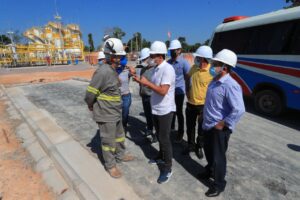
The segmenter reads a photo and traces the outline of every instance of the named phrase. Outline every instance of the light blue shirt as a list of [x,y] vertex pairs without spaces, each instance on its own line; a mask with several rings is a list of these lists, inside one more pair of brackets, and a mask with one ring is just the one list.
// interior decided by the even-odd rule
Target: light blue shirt
[[245,109],[242,92],[240,85],[228,74],[218,80],[214,80],[209,84],[206,96],[206,99],[204,107],[203,120],[202,128],[205,130],[208,130],[212,128],[219,122],[223,120],[225,124],[229,129],[233,130],[236,124],[239,120],[245,111]]
[[186,59],[185,60],[181,54],[175,61],[171,59],[167,61],[169,62],[168,63],[172,65],[175,71],[176,76],[175,87],[175,94],[185,94],[185,76],[189,71],[191,67],[190,66]]

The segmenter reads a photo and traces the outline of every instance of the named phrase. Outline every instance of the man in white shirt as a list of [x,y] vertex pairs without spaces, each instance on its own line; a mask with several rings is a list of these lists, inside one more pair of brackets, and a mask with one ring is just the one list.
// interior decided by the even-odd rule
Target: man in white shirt
[[174,95],[175,91],[175,79],[176,77],[174,69],[170,64],[165,61],[165,56],[167,52],[166,44],[160,41],[156,41],[152,43],[150,50],[150,55],[151,59],[153,59],[157,66],[155,67],[153,76],[151,81],[149,81],[143,76],[139,78],[135,75],[134,77],[136,81],[150,88],[153,92],[151,96],[151,104],[153,117],[153,121],[156,131],[158,137],[159,145],[160,149],[157,157],[148,163],[155,164],[162,164],[162,169],[159,177],[157,181],[159,184],[163,183],[168,182],[172,174],[172,146],[170,138],[171,126],[172,121],[174,113],[176,110]]

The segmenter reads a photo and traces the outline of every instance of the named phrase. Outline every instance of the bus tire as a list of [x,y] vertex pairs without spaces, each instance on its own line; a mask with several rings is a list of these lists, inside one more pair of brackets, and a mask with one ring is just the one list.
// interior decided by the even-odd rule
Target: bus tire
[[254,98],[255,108],[258,112],[265,115],[275,117],[273,116],[278,116],[282,113],[284,108],[283,101],[279,94],[275,91],[271,90],[263,90],[256,93]]

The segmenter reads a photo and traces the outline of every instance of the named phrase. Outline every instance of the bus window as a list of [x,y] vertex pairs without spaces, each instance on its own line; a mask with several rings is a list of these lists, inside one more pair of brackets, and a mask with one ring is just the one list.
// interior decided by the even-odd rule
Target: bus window
[[216,33],[216,34],[212,43],[212,50],[213,48],[214,52],[218,52],[223,49],[226,48],[231,50],[237,53],[238,54],[243,54],[246,48],[247,48],[247,44],[250,36],[250,34],[248,30],[244,29],[245,30],[237,30],[222,32]]
[[249,40],[249,45],[245,53],[247,54],[266,55],[270,54],[274,55],[279,54],[291,54],[288,52],[284,52],[284,48],[289,41],[289,39],[293,33],[294,28],[296,23],[292,22],[285,22],[281,23],[277,23],[254,27],[250,28],[253,29],[251,37]]

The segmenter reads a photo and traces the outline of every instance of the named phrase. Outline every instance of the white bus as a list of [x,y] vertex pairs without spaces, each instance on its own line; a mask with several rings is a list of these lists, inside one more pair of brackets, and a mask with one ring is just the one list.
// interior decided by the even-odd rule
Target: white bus
[[238,63],[232,75],[239,83],[243,89],[244,95],[254,97],[255,107],[257,111],[271,116],[275,116],[281,114],[285,108],[300,109],[300,7],[285,9],[253,17],[238,16],[226,18],[215,30],[210,41],[210,45],[215,53],[225,48],[232,50],[238,55]]

